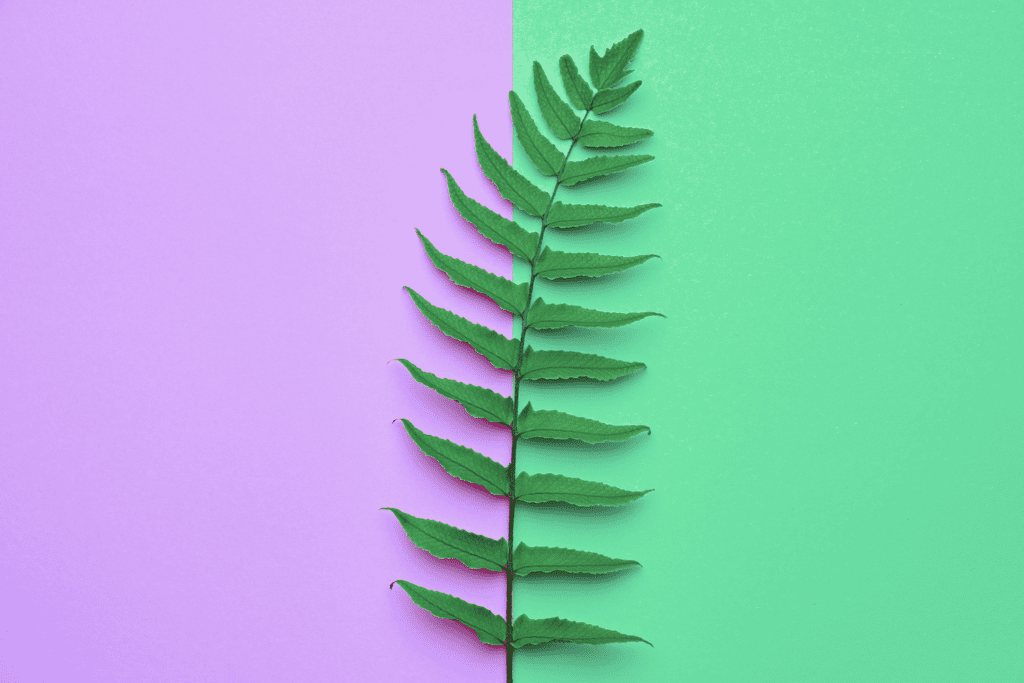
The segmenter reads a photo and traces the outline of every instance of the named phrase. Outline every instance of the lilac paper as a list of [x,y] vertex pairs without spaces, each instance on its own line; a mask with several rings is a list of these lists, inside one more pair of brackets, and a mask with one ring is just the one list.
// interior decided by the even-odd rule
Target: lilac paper
[[503,578],[431,558],[411,545],[384,505],[502,536],[505,508],[480,489],[456,484],[416,449],[393,418],[407,417],[428,432],[460,440],[500,459],[507,456],[508,434],[474,419],[415,383],[393,358],[404,357],[436,373],[503,389],[510,379],[425,322],[400,287],[409,284],[429,299],[509,333],[512,321],[482,299],[452,285],[429,264],[412,229],[418,226],[442,250],[510,276],[508,254],[479,237],[450,207],[440,166],[448,167],[468,193],[511,215],[474,163],[471,115],[501,154],[510,154],[511,3],[157,1],[90,3],[9,1],[0,4],[0,679],[18,681],[402,681],[499,680],[504,651],[481,645],[469,630],[420,611],[391,581],[400,577],[501,610]]

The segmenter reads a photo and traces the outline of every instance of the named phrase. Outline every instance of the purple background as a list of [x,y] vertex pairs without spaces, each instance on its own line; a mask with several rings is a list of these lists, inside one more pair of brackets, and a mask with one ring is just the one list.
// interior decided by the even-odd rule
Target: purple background
[[433,270],[412,230],[419,226],[440,249],[510,276],[512,260],[453,213],[439,166],[449,168],[467,192],[511,215],[474,163],[471,116],[478,113],[483,131],[502,154],[512,152],[506,94],[511,85],[512,3],[308,2],[171,1],[83,3],[16,0],[0,6],[0,681],[370,681],[500,678],[504,652],[480,645],[470,630],[421,612],[391,581],[403,577],[501,610],[503,578],[433,560],[410,544],[384,504],[500,536],[505,509],[482,490],[458,485],[417,450],[393,418],[408,417],[427,432],[454,437],[501,459],[508,437],[415,384],[394,357],[406,357],[427,369],[499,389],[509,379],[425,322],[400,287],[404,285],[481,322],[510,332],[511,319]]

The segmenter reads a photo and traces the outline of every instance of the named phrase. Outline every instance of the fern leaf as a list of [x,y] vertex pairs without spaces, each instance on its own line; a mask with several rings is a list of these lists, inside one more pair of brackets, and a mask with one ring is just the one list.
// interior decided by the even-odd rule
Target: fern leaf
[[611,207],[603,205],[581,205],[567,204],[557,201],[549,210],[547,223],[549,227],[569,228],[587,226],[598,222],[611,223],[618,223],[638,216],[651,209],[661,207],[660,203],[651,203],[633,207]]
[[417,229],[416,231],[422,242],[425,250],[434,266],[446,274],[453,283],[469,288],[488,297],[503,309],[511,313],[522,315],[527,305],[528,287],[526,283],[515,284],[505,278],[495,275],[484,269],[444,254],[436,249],[430,241]]
[[516,170],[492,148],[481,133],[475,115],[473,121],[478,161],[484,173],[494,184],[502,196],[516,206],[532,216],[540,217],[546,211],[551,199],[550,195],[537,187]]
[[586,378],[602,381],[608,381],[616,379],[646,367],[643,363],[616,360],[598,355],[560,350],[535,350],[528,346],[523,355],[520,370],[520,378],[526,380],[548,380]]
[[532,503],[561,502],[581,507],[604,506],[616,506],[625,504],[641,497],[653,490],[639,491],[630,491],[605,484],[554,474],[541,474],[531,475],[524,472],[517,474],[515,488],[517,501]]
[[570,55],[566,54],[560,58],[559,64],[562,80],[566,91],[574,107],[585,110],[589,108],[594,95],[590,86],[580,74]]
[[468,344],[476,351],[483,356],[496,368],[510,370],[514,368],[519,358],[519,341],[508,338],[487,327],[472,322],[445,309],[435,306],[409,287],[405,287],[411,298],[426,318],[448,336]]
[[525,230],[516,223],[500,215],[465,195],[447,170],[441,168],[447,179],[450,197],[453,204],[462,217],[472,224],[488,239],[507,248],[515,255],[529,261],[534,258],[540,239],[538,234]]
[[631,72],[626,70],[626,68],[635,55],[644,34],[642,30],[638,30],[606,50],[604,57],[599,57],[592,45],[590,55],[590,69],[591,81],[598,90],[603,90],[615,85]]
[[546,304],[542,298],[537,298],[531,306],[526,317],[527,325],[534,329],[557,329],[570,326],[583,327],[616,327],[623,326],[650,316],[666,317],[662,314],[654,312],[626,313],[603,312],[567,304]]
[[523,614],[516,619],[513,625],[512,647],[544,644],[550,642],[566,642],[582,644],[602,644],[632,642],[644,642],[650,645],[648,641],[636,636],[628,635],[612,630],[585,623],[566,620],[557,617],[537,620],[532,619]]
[[533,67],[535,88],[539,105],[542,115],[553,133],[558,137],[564,140],[572,140],[580,131],[581,119],[557,94],[551,85],[541,65],[535,61]]
[[594,178],[619,172],[648,162],[656,158],[650,155],[617,155],[615,156],[596,156],[582,161],[566,163],[562,176],[562,184],[566,186],[572,186]]
[[391,584],[392,590],[395,583],[403,588],[415,604],[427,610],[437,617],[455,620],[474,630],[482,643],[492,645],[503,645],[506,634],[506,620],[481,606],[463,600],[449,594],[424,588],[405,580],[397,580]]
[[396,359],[407,368],[414,379],[447,398],[457,401],[471,416],[510,426],[513,418],[513,404],[512,399],[485,388],[439,377],[421,369],[405,359]]
[[658,256],[652,254],[628,257],[610,256],[591,253],[575,253],[555,251],[546,246],[536,261],[536,274],[547,279],[566,279],[580,277],[597,277],[626,270]]
[[580,417],[554,410],[534,410],[528,402],[517,419],[517,428],[520,438],[542,438],[558,440],[577,440],[593,444],[611,441],[622,441],[643,433],[650,433],[650,428],[644,425],[612,425],[587,418]]
[[495,461],[474,450],[439,437],[427,434],[416,428],[409,420],[402,418],[402,422],[408,434],[424,454],[437,460],[449,475],[472,484],[483,486],[492,494],[506,496],[510,493],[507,469]]
[[441,559],[455,559],[471,569],[488,569],[494,571],[500,571],[504,569],[508,556],[508,542],[503,538],[499,540],[477,534],[433,520],[416,517],[396,508],[386,507],[381,509],[391,511],[398,520],[412,542],[418,547]]
[[571,549],[554,547],[532,547],[520,542],[513,553],[513,564],[515,575],[522,576],[537,573],[548,573],[559,572],[585,574],[596,574],[609,573],[641,565],[634,560],[620,560],[596,553]]
[[578,142],[581,146],[588,148],[610,148],[630,145],[653,136],[653,130],[619,126],[608,122],[589,119],[583,123]]
[[594,99],[593,110],[595,114],[602,114],[612,110],[625,102],[641,85],[643,81],[636,81],[625,86],[599,92]]
[[540,131],[529,112],[520,98],[514,91],[510,91],[509,95],[511,114],[514,130],[517,138],[531,160],[541,173],[550,176],[557,175],[566,157]]

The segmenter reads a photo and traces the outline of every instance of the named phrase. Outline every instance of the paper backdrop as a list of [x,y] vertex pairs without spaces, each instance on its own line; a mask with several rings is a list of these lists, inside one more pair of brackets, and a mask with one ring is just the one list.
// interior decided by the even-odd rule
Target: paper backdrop
[[605,387],[534,388],[530,400],[611,421],[650,423],[654,433],[614,448],[528,448],[521,466],[657,490],[628,509],[580,515],[546,508],[517,516],[517,536],[535,544],[566,544],[641,561],[644,568],[586,582],[553,577],[517,582],[517,612],[584,620],[645,637],[656,645],[543,648],[517,658],[517,681],[1018,681],[1024,673],[1024,516],[1021,436],[1022,162],[1020,3],[865,3],[813,8],[803,3],[509,3],[146,2],[96,3],[0,3],[0,682],[245,681],[503,681],[504,654],[453,623],[432,618],[387,584],[400,577],[502,610],[504,578],[432,558],[411,546],[385,505],[500,537],[507,512],[496,498],[453,481],[410,443],[396,417],[507,460],[508,438],[414,383],[392,358],[405,357],[435,373],[502,389],[509,379],[422,320],[401,285],[508,334],[512,322],[432,269],[413,232],[418,226],[441,250],[510,276],[512,261],[453,213],[439,167],[450,169],[467,193],[512,215],[474,164],[472,114],[497,150],[531,172],[512,140],[506,93],[514,84],[536,116],[529,67],[539,59],[552,77],[564,51],[584,65],[591,43],[602,49],[639,27],[647,32],[634,66],[644,85],[611,121],[655,130],[642,150],[658,160],[575,195],[611,203],[661,202],[665,207],[621,226],[556,236],[562,248],[664,256],[607,282],[553,287],[544,295],[612,310],[662,310],[669,318],[573,338],[589,350],[649,364],[646,372]]

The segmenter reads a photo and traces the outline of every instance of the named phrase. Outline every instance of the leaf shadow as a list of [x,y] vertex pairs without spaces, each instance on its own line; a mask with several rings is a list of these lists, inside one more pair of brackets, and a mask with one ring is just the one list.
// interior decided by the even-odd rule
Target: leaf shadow
[[603,673],[602,680],[606,677],[609,670],[625,673],[638,669],[644,653],[636,646],[643,644],[627,643],[597,646],[555,642],[528,646],[518,649],[517,656],[543,664],[549,673],[556,659],[560,670],[571,674],[571,680],[582,681],[588,680],[591,675],[598,676]]
[[643,513],[644,497],[620,506],[598,506],[582,507],[559,502],[545,503],[523,503],[521,507],[517,507],[517,513],[526,521],[533,517],[550,522],[558,521],[557,528],[576,525],[580,527],[614,522],[620,524],[637,520]]

